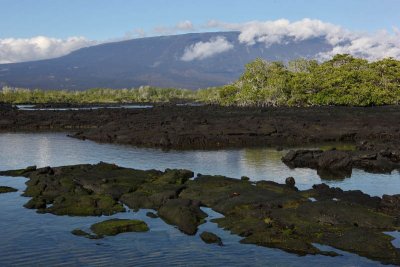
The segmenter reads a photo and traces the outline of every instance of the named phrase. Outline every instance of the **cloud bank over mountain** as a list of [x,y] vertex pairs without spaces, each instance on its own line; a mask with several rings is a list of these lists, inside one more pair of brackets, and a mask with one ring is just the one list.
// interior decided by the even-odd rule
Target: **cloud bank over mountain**
[[200,60],[228,51],[234,47],[234,45],[228,41],[227,41],[225,37],[221,36],[211,38],[209,42],[204,42],[200,41],[186,48],[182,57],[181,56],[181,60],[185,61]]
[[[159,35],[167,35],[190,32],[197,32],[211,30],[227,30],[240,32],[238,39],[239,42],[248,46],[253,46],[257,44],[263,44],[267,48],[275,44],[285,44],[289,42],[298,42],[314,38],[323,38],[327,44],[333,46],[330,51],[319,53],[316,59],[325,60],[338,53],[346,53],[371,60],[375,60],[387,57],[400,58],[400,32],[396,27],[392,31],[382,30],[374,33],[364,32],[355,32],[334,24],[306,18],[301,20],[292,22],[285,19],[270,21],[253,21],[242,23],[229,23],[213,20],[203,25],[196,26],[189,20],[182,21],[171,27],[161,26],[153,29],[152,33],[148,33],[141,29],[136,29],[126,35],[123,39]],[[31,38],[22,39],[12,38],[0,39],[0,63],[10,63],[53,58],[65,55],[80,48],[106,42],[89,40],[83,37],[71,37],[63,40],[49,37],[39,36]],[[206,42],[202,41],[189,44],[183,51],[179,60],[185,61],[202,60],[233,49],[233,44],[222,37],[217,37]]]
[[318,55],[321,60],[328,59],[334,55],[340,53],[346,53],[371,60],[375,60],[387,57],[400,58],[400,31],[395,27],[392,32],[382,30],[374,33],[358,32],[354,32],[337,25],[316,20],[306,18],[298,21],[292,22],[285,19],[281,19],[273,21],[253,21],[240,24],[219,22],[220,21],[209,21],[205,27],[212,28],[240,31],[239,41],[248,45],[253,45],[257,43],[264,43],[267,48],[273,44],[282,44],[291,39],[296,41],[300,41],[312,38],[324,38],[328,44],[332,45],[332,50]]
[[98,42],[89,40],[83,37],[72,37],[65,39],[60,39],[41,36],[30,38],[12,38],[0,39],[0,64],[9,63],[38,60],[59,57],[81,48],[94,45]]

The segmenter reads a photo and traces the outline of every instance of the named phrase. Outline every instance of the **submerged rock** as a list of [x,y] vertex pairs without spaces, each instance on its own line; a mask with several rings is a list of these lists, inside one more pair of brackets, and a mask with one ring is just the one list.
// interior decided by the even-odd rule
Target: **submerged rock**
[[155,219],[153,218],[157,218],[160,217],[156,214],[152,212],[147,212],[146,215],[147,217],[151,218]]
[[5,186],[0,186],[0,194],[3,193],[7,193],[19,191],[16,189],[11,187]]
[[216,235],[213,233],[205,231],[200,236],[203,241],[208,244],[216,244],[220,246],[224,246],[223,245],[221,238]]
[[99,239],[103,237],[95,235],[94,235],[86,232],[80,229],[74,229],[71,233],[76,236],[87,237],[85,238],[92,239]]

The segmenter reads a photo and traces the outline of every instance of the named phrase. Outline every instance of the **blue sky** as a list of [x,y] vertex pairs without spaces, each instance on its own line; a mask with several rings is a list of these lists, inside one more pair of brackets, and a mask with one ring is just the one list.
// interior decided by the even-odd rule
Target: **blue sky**
[[[268,46],[274,43],[280,43],[287,37],[302,40],[310,38],[325,38],[327,43],[332,46],[332,50],[320,57],[324,59],[339,53],[347,53],[373,60],[385,57],[400,58],[400,0],[217,0],[71,0],[0,0],[0,64],[36,60],[59,57],[78,49],[106,42],[118,41],[148,36],[210,31],[229,31],[234,30],[240,32],[239,41],[250,45],[261,42]],[[220,38],[205,43],[189,44],[186,50],[182,51],[184,60],[202,59],[233,48],[232,44]],[[211,20],[214,26],[209,28]]]
[[181,21],[189,20],[196,25],[204,24],[211,19],[238,23],[253,20],[275,20],[281,18],[285,18],[292,21],[298,20],[306,17],[340,25],[351,30],[372,32],[381,29],[392,30],[392,27],[400,27],[400,0],[294,0],[290,1],[266,0],[177,0],[149,0],[143,1],[129,0],[0,0],[0,38],[26,38],[41,35],[59,38],[66,38],[70,36],[83,36],[92,40],[103,40],[120,37],[133,30],[140,28],[151,34],[156,26],[172,26]]

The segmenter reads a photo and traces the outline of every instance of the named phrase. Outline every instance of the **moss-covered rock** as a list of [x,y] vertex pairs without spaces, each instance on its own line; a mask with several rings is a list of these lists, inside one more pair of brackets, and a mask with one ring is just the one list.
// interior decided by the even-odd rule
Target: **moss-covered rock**
[[0,194],[3,193],[7,193],[19,191],[16,189],[11,187],[5,186],[0,186]]
[[205,231],[206,232],[201,233],[200,236],[200,237],[205,243],[210,244],[216,244],[220,246],[224,246],[223,245],[221,238],[216,235],[213,233]]
[[103,236],[114,236],[121,233],[130,232],[145,232],[149,231],[147,224],[143,221],[139,220],[117,219],[111,219],[105,221],[94,224],[90,228],[94,234],[100,237]]
[[190,235],[194,235],[197,231],[197,226],[205,222],[204,220],[208,215],[201,210],[198,202],[193,201],[186,199],[173,199],[165,203],[159,210],[158,215],[168,223],[175,225],[183,232]]

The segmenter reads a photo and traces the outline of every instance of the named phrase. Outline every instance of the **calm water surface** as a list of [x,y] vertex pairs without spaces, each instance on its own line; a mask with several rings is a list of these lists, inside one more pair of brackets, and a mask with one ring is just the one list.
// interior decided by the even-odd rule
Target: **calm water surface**
[[[19,192],[0,195],[0,266],[23,265],[31,266],[44,265],[67,265],[100,266],[104,265],[157,266],[167,265],[180,266],[214,266],[223,264],[229,266],[373,266],[380,264],[350,253],[339,251],[342,256],[332,258],[323,256],[309,256],[301,257],[274,249],[239,244],[240,238],[220,229],[214,224],[209,222],[201,226],[199,233],[203,230],[210,230],[221,236],[226,246],[220,247],[204,244],[198,236],[186,236],[173,227],[166,224],[161,219],[150,219],[145,216],[146,210],[116,214],[111,218],[135,218],[145,220],[151,230],[147,233],[129,233],[97,240],[91,240],[71,235],[70,230],[77,228],[88,229],[90,225],[111,217],[79,217],[57,216],[49,214],[38,214],[21,206],[29,199],[19,196],[25,188],[26,179],[22,178],[0,177],[0,185],[6,185],[18,188]],[[86,163],[110,162],[126,167],[144,169],[187,168],[201,174],[219,174],[237,178],[245,175],[254,180],[266,179],[281,182],[288,176],[295,177],[298,187],[302,189],[310,188],[313,184],[322,182],[315,171],[307,169],[290,170],[279,160],[286,151],[279,152],[269,149],[243,149],[212,151],[165,151],[153,149],[142,149],[119,145],[101,144],[69,138],[62,134],[0,134],[0,170],[23,168],[29,165],[52,166]],[[400,193],[400,175],[397,171],[389,175],[370,174],[355,169],[351,178],[339,181],[322,181],[328,184],[346,189],[359,189],[372,195],[393,194]],[[209,209],[205,209],[211,218],[221,216]],[[394,244],[400,244],[397,239]]]

